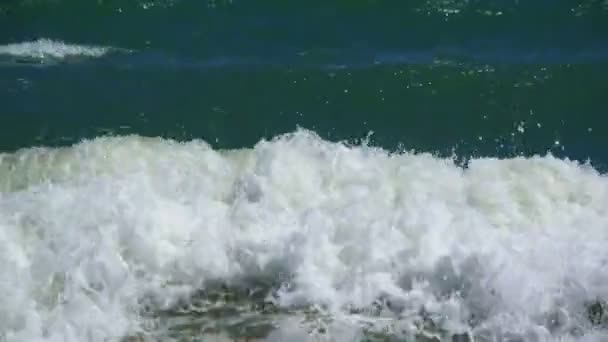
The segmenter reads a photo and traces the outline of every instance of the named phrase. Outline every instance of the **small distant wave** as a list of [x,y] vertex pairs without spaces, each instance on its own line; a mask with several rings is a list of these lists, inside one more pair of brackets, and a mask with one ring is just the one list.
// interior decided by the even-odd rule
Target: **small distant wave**
[[37,39],[39,40],[4,45],[0,45],[0,55],[24,58],[28,58],[43,59],[47,58],[54,59],[63,59],[69,57],[100,57],[105,55],[114,49],[108,47],[71,44],[56,40],[46,39]]

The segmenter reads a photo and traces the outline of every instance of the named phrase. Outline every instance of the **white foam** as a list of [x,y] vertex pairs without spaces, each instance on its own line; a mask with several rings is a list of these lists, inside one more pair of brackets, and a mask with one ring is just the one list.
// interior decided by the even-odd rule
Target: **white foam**
[[[449,331],[501,337],[518,335],[531,341],[608,338],[607,330],[593,328],[586,318],[585,303],[608,296],[608,179],[589,166],[550,157],[472,160],[467,170],[428,154],[394,154],[364,146],[353,147],[328,142],[307,131],[299,131],[242,151],[215,151],[202,141],[183,143],[139,137],[102,138],[61,149],[28,149],[0,156],[0,304],[0,341],[99,341],[143,330],[138,312],[144,296],[166,306],[208,281],[286,272],[293,277],[273,299],[281,306],[315,304],[335,318],[325,331],[336,340],[355,340],[359,335],[353,327],[362,326],[408,334],[427,316]],[[306,340],[306,330],[289,318],[267,340]],[[381,297],[391,302],[379,314],[351,313],[345,308],[368,308]],[[577,328],[583,335],[571,334]]]
[[100,57],[108,53],[111,49],[107,47],[69,44],[58,40],[42,39],[37,39],[39,40],[4,45],[0,45],[0,55],[6,55],[20,57],[41,58],[39,59],[47,58],[62,59],[68,57],[75,57],[79,56],[84,57]]

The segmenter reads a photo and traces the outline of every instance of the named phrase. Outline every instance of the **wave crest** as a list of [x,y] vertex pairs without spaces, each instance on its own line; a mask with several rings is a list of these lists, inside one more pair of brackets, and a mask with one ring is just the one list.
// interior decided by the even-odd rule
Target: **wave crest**
[[43,38],[33,41],[9,44],[5,45],[0,45],[0,55],[6,55],[16,57],[24,57],[44,59],[46,58],[59,59],[63,59],[67,57],[102,57],[112,50],[112,48],[99,46],[78,45],[66,43],[62,41]]
[[429,154],[392,154],[380,149],[329,142],[308,131],[298,131],[243,150],[217,151],[199,140],[186,143],[139,137],[101,138],[60,149],[28,149],[0,156],[0,287],[4,295],[0,309],[0,331],[8,332],[6,340],[99,341],[121,334],[198,334],[225,329],[240,332],[249,321],[266,340],[316,340],[309,334],[312,323],[318,336],[347,341],[379,334],[408,338],[421,332],[444,339],[455,334],[469,334],[481,341],[512,338],[523,340],[579,340],[608,337],[605,300],[608,296],[608,232],[608,179],[588,166],[552,157],[472,160],[466,169]]

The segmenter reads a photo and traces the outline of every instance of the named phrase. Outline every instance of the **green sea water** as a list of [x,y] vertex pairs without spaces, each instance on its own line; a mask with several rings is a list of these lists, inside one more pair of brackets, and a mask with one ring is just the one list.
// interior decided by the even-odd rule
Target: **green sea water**
[[249,2],[229,1],[12,1],[0,5],[0,45],[44,38],[61,40],[72,44],[107,46],[118,50],[96,60],[75,56],[49,62],[36,59],[20,63],[5,55],[0,70],[2,112],[0,148],[6,151],[34,145],[70,144],[102,134],[136,134],[184,139],[201,138],[222,149],[249,146],[262,139],[304,127],[332,140],[364,138],[372,131],[371,142],[392,150],[401,148],[444,153],[495,155],[553,153],[583,160],[590,158],[599,164],[608,160],[606,149],[606,77],[608,73],[608,5],[602,1],[411,1],[348,1],[292,3],[269,1]]

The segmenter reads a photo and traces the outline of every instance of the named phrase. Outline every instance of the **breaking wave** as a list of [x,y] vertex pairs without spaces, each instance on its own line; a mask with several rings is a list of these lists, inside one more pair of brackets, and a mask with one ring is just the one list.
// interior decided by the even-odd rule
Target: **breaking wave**
[[590,166],[550,156],[506,159],[476,158],[465,169],[446,159],[423,153],[391,153],[377,148],[324,141],[312,132],[302,130],[257,143],[252,149],[218,151],[202,141],[181,142],[136,136],[98,138],[66,148],[29,148],[0,156],[0,341],[103,341],[132,336],[153,340],[195,336],[254,336],[266,341],[357,341],[370,336],[393,336],[401,338],[453,339],[546,341],[595,340],[608,337],[605,300],[608,296],[608,179]]

